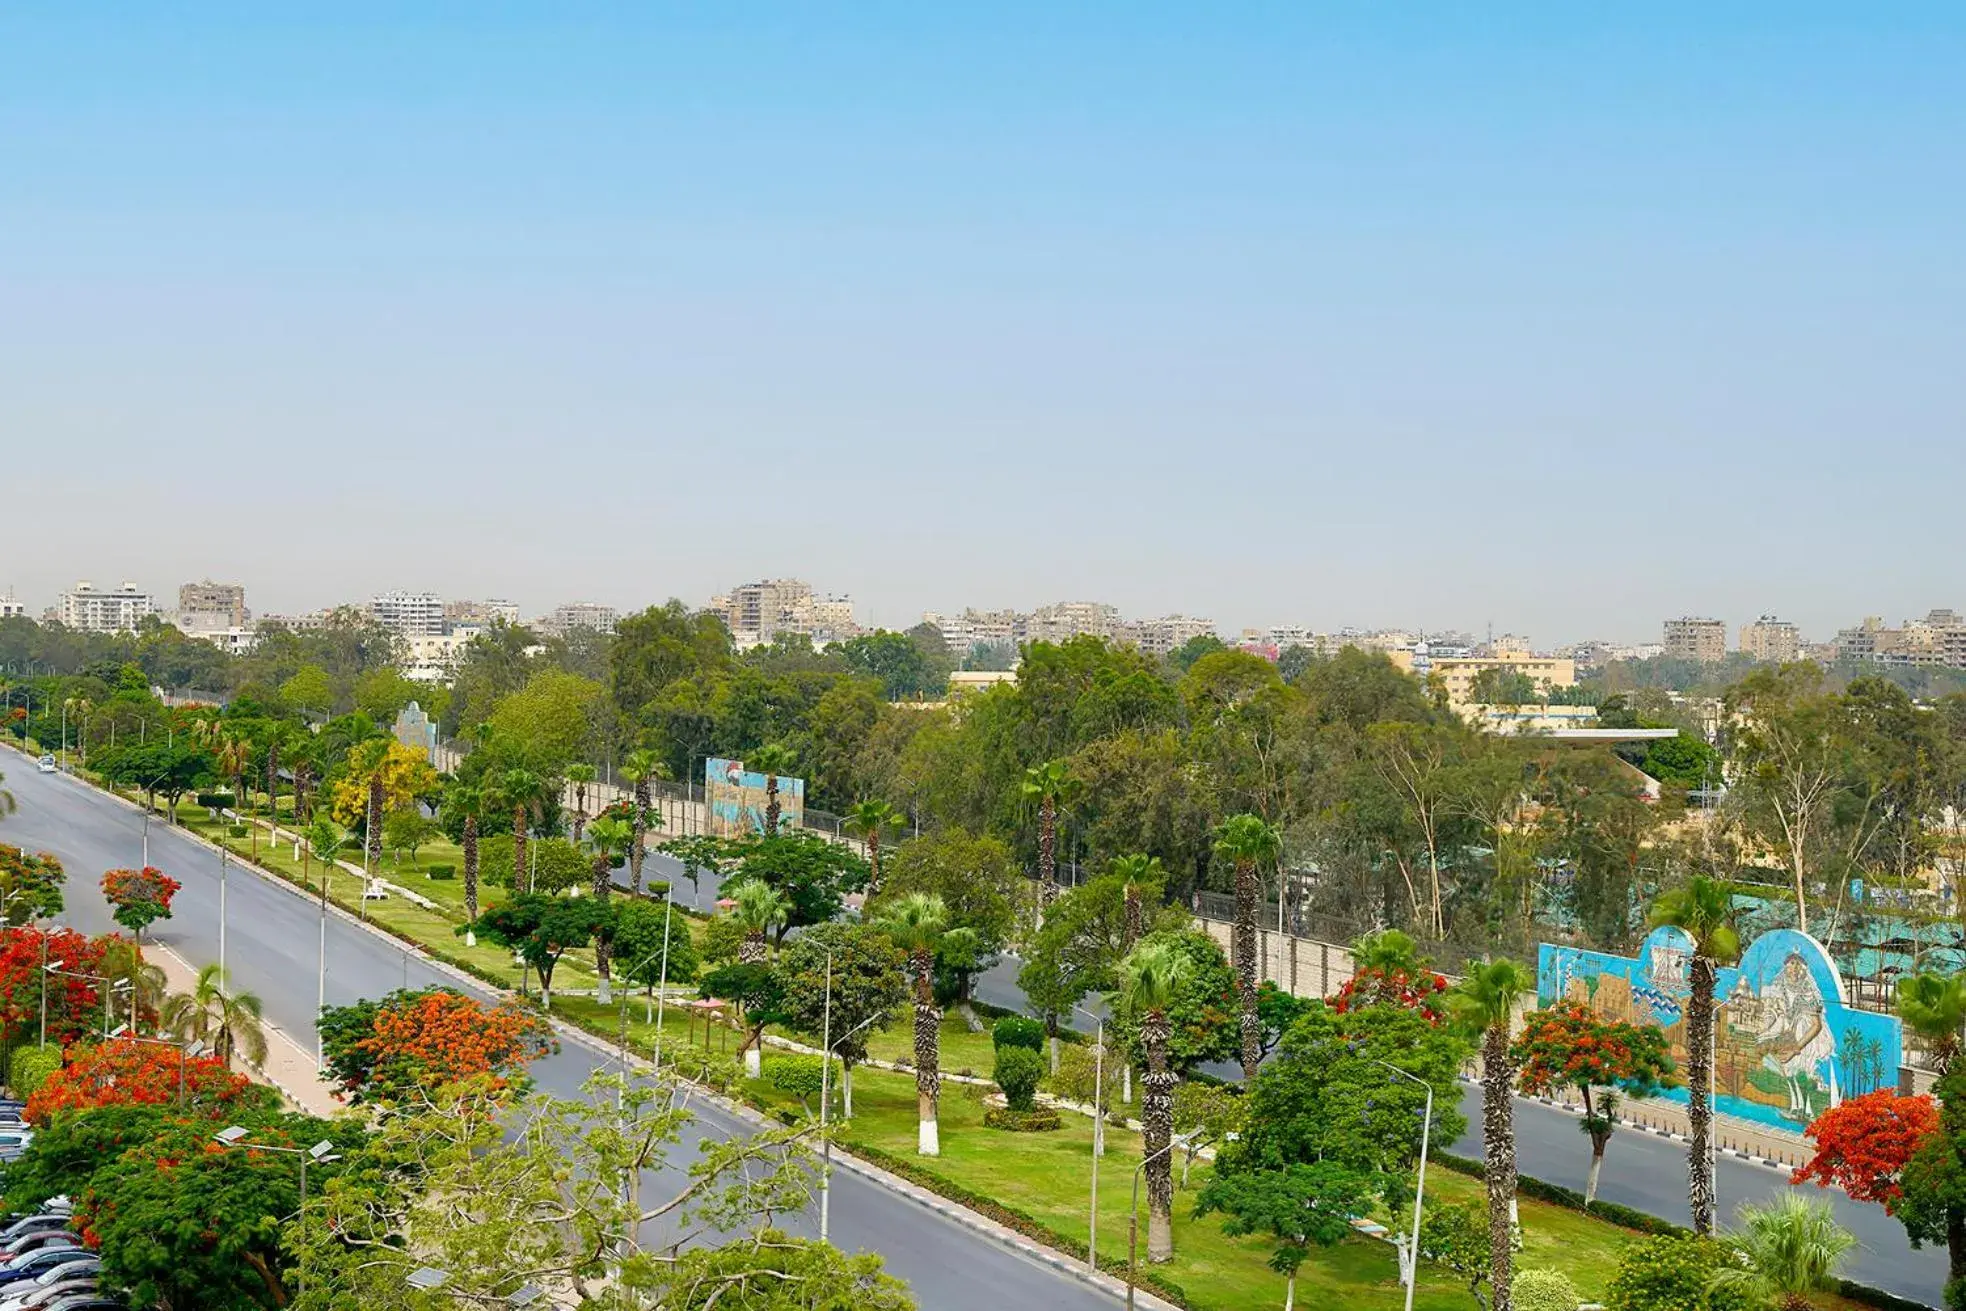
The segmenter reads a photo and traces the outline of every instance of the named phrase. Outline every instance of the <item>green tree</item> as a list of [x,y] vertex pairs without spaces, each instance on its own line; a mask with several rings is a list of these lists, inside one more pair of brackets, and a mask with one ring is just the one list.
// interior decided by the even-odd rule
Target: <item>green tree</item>
[[904,842],[891,859],[886,892],[869,900],[869,912],[878,915],[885,903],[917,892],[939,896],[947,910],[949,930],[967,930],[967,937],[953,932],[943,935],[937,955],[938,974],[950,982],[955,1004],[968,1016],[969,986],[975,975],[992,966],[1019,929],[1023,884],[1007,846],[993,838],[976,836],[954,826]]
[[518,953],[538,973],[545,1005],[550,1009],[552,974],[566,951],[589,946],[597,934],[607,929],[611,908],[589,898],[567,899],[524,892],[499,905],[486,909],[474,927],[497,943]]
[[1677,1082],[1665,1035],[1656,1024],[1637,1025],[1603,1018],[1581,1003],[1566,1002],[1529,1014],[1511,1049],[1523,1094],[1544,1096],[1564,1086],[1578,1091],[1585,1108],[1580,1127],[1591,1143],[1592,1155],[1585,1190],[1586,1204],[1595,1199],[1606,1147],[1616,1127],[1620,1096],[1648,1097]]
[[290,706],[306,714],[324,716],[333,709],[335,697],[333,684],[327,672],[318,666],[309,665],[301,668],[280,685],[280,698]]
[[1751,1305],[1775,1307],[1782,1311],[1808,1311],[1814,1304],[1811,1294],[1838,1291],[1838,1270],[1845,1256],[1856,1244],[1856,1238],[1837,1223],[1830,1203],[1789,1193],[1762,1205],[1746,1204],[1740,1210],[1741,1227],[1730,1237],[1746,1266],[1724,1265],[1711,1277],[1710,1288],[1739,1291]]
[[877,928],[864,924],[832,923],[814,927],[789,941],[775,966],[782,983],[782,1008],[787,1027],[816,1044],[830,1038],[843,1070],[841,1093],[846,1117],[852,1115],[852,1070],[867,1058],[869,1035],[890,1025],[897,1009],[908,999],[906,954]]
[[0,844],[0,922],[18,927],[36,920],[59,916],[64,910],[63,888],[65,872],[58,858],[49,852],[31,853],[22,848]]
[[384,842],[400,857],[406,850],[414,864],[419,848],[429,842],[441,831],[439,825],[417,808],[409,807],[389,812],[384,819],[382,831]]
[[740,963],[761,964],[769,958],[767,934],[784,927],[789,916],[790,904],[785,894],[768,884],[756,880],[738,885],[732,892],[733,907],[729,913],[744,930],[744,940],[738,956]]
[[688,919],[665,906],[642,900],[626,900],[615,908],[612,945],[624,979],[643,985],[651,991],[662,983],[685,984],[695,981],[701,969],[701,961]]
[[1263,1233],[1277,1240],[1269,1265],[1287,1278],[1285,1311],[1295,1306],[1296,1275],[1313,1247],[1329,1248],[1351,1235],[1351,1218],[1368,1210],[1375,1193],[1372,1179],[1335,1162],[1293,1164],[1278,1170],[1234,1174],[1213,1179],[1197,1199],[1196,1214],[1225,1213],[1224,1232],[1233,1235]]
[[864,889],[868,875],[867,865],[850,848],[806,831],[794,830],[774,836],[757,836],[736,841],[721,848],[723,858],[735,866],[724,880],[725,895],[735,895],[735,889],[747,882],[760,882],[779,890],[791,903],[788,918],[776,933],[780,942],[788,930],[831,921],[844,909],[846,895]]
[[907,954],[914,985],[914,1050],[919,1113],[918,1155],[939,1156],[938,1106],[939,1096],[939,1030],[941,1011],[935,1004],[933,988],[934,958],[937,945],[947,927],[947,910],[940,898],[930,894],[914,893],[890,903],[876,925]]
[[1510,1029],[1518,1004],[1535,993],[1535,978],[1517,962],[1499,958],[1476,964],[1449,995],[1451,1010],[1465,1032],[1478,1038],[1482,1066],[1484,1163],[1490,1248],[1488,1270],[1492,1283],[1495,1311],[1511,1311],[1514,1200],[1517,1174],[1513,1113],[1516,1060],[1510,1044]]
[[1215,854],[1234,864],[1236,911],[1232,942],[1240,1006],[1241,1060],[1245,1081],[1253,1080],[1261,1060],[1261,1025],[1256,1011],[1259,974],[1257,915],[1261,897],[1261,868],[1275,863],[1281,857],[1282,843],[1277,830],[1257,815],[1243,814],[1228,818],[1217,831]]
[[[632,848],[634,834],[630,822],[617,816],[602,816],[594,821],[587,834],[587,846],[592,856],[592,877],[591,892],[596,902],[606,906],[612,892],[612,870],[625,859]],[[612,918],[597,933],[595,944],[599,1005],[611,1004]]]
[[1689,1195],[1694,1231],[1701,1236],[1712,1236],[1715,1222],[1715,1188],[1710,1151],[1712,1129],[1711,1079],[1717,969],[1739,959],[1741,944],[1734,922],[1733,897],[1727,884],[1696,875],[1683,886],[1663,892],[1655,900],[1650,918],[1653,925],[1677,927],[1691,938],[1690,985],[1686,1016],[1689,1146]]
[[643,869],[649,828],[662,825],[653,805],[653,781],[666,775],[666,769],[657,753],[645,748],[638,748],[628,753],[623,762],[622,777],[632,788],[632,803],[628,816],[632,831],[632,841],[628,855],[632,887],[638,897],[643,887]]
[[1897,979],[1895,1007],[1899,1017],[1926,1045],[1934,1068],[1942,1075],[1952,1069],[1960,1054],[1962,1029],[1966,1027],[1966,980],[1954,975],[1921,973]]
[[1059,891],[1056,879],[1056,848],[1057,822],[1060,809],[1070,804],[1079,787],[1064,760],[1051,760],[1026,769],[1020,785],[1020,793],[1026,805],[1036,813],[1038,820],[1038,878],[1042,903],[1048,907]]
[[[1170,1067],[1183,1077],[1205,1063],[1233,1059],[1240,1049],[1235,976],[1219,946],[1203,931],[1177,928],[1156,930],[1143,937],[1135,947],[1162,943],[1186,961],[1175,982],[1176,993],[1167,1011],[1169,1027],[1168,1052]],[[1109,1036],[1135,1066],[1146,1063],[1144,1039],[1135,1017],[1124,1011],[1115,1014],[1108,1026]]]
[[531,674],[522,688],[497,700],[488,720],[500,736],[509,740],[548,770],[557,773],[578,758],[592,728],[594,715],[605,693],[601,683],[559,670],[545,669]]
[[880,890],[881,876],[881,843],[886,830],[900,826],[903,817],[884,801],[876,799],[861,800],[843,816],[843,827],[848,834],[863,841],[866,845],[869,868],[868,892],[871,897]]
[[1757,1311],[1737,1290],[1712,1286],[1715,1274],[1739,1262],[1730,1246],[1698,1235],[1657,1236],[1633,1244],[1626,1249],[1603,1298],[1608,1311],[1682,1311],[1686,1308],[1699,1308],[1703,1311]]
[[264,1026],[262,1001],[254,992],[229,990],[229,974],[215,963],[201,968],[191,992],[170,994],[164,998],[159,1023],[181,1041],[207,1043],[219,1060],[230,1064],[235,1053],[254,1066],[265,1065],[268,1048]]
[[1755,836],[1780,855],[1789,869],[1796,901],[1798,930],[1809,932],[1808,903],[1820,850],[1831,830],[1835,808],[1847,791],[1850,743],[1837,699],[1821,691],[1821,670],[1808,663],[1756,670],[1728,692],[1723,704],[1731,729],[1731,748],[1745,817]]
[[1137,1025],[1148,1068],[1143,1078],[1142,1139],[1149,1207],[1148,1255],[1151,1262],[1165,1262],[1173,1256],[1171,1159],[1174,1087],[1179,1079],[1170,1066],[1169,1051],[1172,1034],[1170,1016],[1188,960],[1169,941],[1147,941],[1134,948],[1119,965],[1120,983],[1113,1001]]

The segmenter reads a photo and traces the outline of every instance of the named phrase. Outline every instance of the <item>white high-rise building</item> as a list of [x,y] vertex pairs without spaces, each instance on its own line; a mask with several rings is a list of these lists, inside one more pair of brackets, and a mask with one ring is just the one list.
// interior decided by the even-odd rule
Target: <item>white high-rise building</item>
[[82,631],[111,633],[134,632],[144,618],[157,612],[151,595],[138,589],[134,583],[126,581],[113,591],[98,591],[88,580],[81,580],[71,590],[61,594],[56,616],[65,627]]
[[446,628],[444,603],[436,593],[395,591],[376,595],[368,604],[368,613],[375,621],[396,635],[405,638],[442,635]]

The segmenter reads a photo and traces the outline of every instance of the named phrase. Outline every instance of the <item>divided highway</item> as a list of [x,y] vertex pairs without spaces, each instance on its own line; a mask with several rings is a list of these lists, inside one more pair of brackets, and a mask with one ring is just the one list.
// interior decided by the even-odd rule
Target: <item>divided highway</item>
[[[1074,1311],[1111,1307],[1114,1299],[844,1170],[832,1180],[831,1238],[844,1249],[878,1252],[891,1273],[908,1282],[923,1305],[943,1311],[998,1311],[1006,1305]],[[20,808],[0,825],[0,841],[56,853],[68,871],[66,925],[97,934],[115,928],[95,883],[103,869],[139,863],[142,815],[77,780],[36,773],[32,760],[0,751],[0,769]],[[314,1038],[318,920],[315,904],[288,886],[235,867],[227,878],[227,965],[236,986],[261,996],[268,1018],[311,1051]],[[184,883],[171,919],[157,924],[155,936],[196,966],[216,961],[218,948],[219,860],[210,850],[153,820],[150,826],[151,861]],[[401,986],[458,985],[456,979],[359,926],[332,915],[328,925],[328,999],[330,1006],[376,996]],[[532,1067],[537,1083],[558,1095],[573,1095],[593,1070],[610,1062],[584,1046],[569,1043]],[[713,1106],[697,1103],[697,1132],[720,1137],[745,1133],[746,1125]],[[816,1215],[789,1218],[786,1229],[812,1236]],[[651,1199],[668,1195],[674,1185],[651,1177],[647,1184]],[[695,1149],[688,1139],[675,1156],[685,1168]]]

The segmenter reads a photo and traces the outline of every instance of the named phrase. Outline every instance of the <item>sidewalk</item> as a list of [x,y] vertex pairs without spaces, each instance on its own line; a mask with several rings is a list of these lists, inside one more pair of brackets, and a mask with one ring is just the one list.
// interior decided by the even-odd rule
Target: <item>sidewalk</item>
[[[235,1054],[234,1065],[256,1080],[276,1088],[295,1108],[327,1119],[347,1109],[334,1096],[330,1086],[318,1074],[314,1056],[282,1028],[270,1021],[263,1021],[268,1050],[265,1066],[255,1066]],[[166,944],[152,943],[145,948],[145,959],[163,969],[167,991],[185,993],[194,989],[199,970]]]

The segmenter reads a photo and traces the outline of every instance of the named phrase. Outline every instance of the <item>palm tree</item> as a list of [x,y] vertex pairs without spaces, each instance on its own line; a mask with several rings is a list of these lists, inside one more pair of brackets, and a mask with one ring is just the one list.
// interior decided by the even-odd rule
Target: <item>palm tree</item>
[[1839,1267],[1857,1239],[1836,1222],[1831,1202],[1786,1192],[1765,1205],[1745,1204],[1739,1212],[1742,1227],[1730,1237],[1746,1264],[1724,1267],[1713,1275],[1709,1286],[1712,1291],[1729,1290],[1742,1294],[1750,1304],[1787,1311],[1811,1311],[1813,1293],[1836,1290]]
[[350,763],[358,774],[366,776],[367,801],[364,818],[364,866],[371,871],[380,869],[382,853],[382,819],[385,797],[384,771],[392,739],[385,737],[367,737],[350,752]]
[[166,980],[163,970],[145,961],[140,944],[115,935],[105,942],[100,968],[105,988],[115,988],[120,984],[128,984],[127,996],[133,1030],[141,1028],[144,1020],[154,1021],[164,997]]
[[589,786],[597,779],[597,770],[590,763],[572,763],[565,768],[564,777],[574,788],[574,805],[571,826],[572,839],[576,845],[580,844],[587,817],[585,809]]
[[1432,963],[1419,954],[1416,941],[1408,935],[1396,929],[1385,929],[1363,935],[1352,942],[1348,948],[1354,973],[1373,969],[1385,974],[1404,973],[1411,976],[1428,967]]
[[902,816],[884,800],[861,800],[842,817],[842,827],[850,835],[865,841],[869,858],[870,874],[865,895],[870,899],[878,893],[881,875],[881,839],[885,828],[899,826]]
[[462,856],[466,930],[464,937],[467,946],[476,946],[475,932],[471,927],[478,917],[479,869],[479,813],[483,803],[483,794],[479,788],[460,781],[454,781],[445,788],[443,806],[458,820]]
[[265,755],[265,790],[269,817],[277,827],[277,811],[278,781],[281,747],[287,731],[276,725],[267,733]]
[[1020,794],[1026,806],[1036,811],[1039,825],[1038,838],[1038,874],[1041,904],[1048,907],[1058,892],[1056,880],[1056,842],[1058,813],[1076,793],[1078,784],[1071,776],[1066,761],[1054,759],[1026,769],[1020,785]]
[[1493,1311],[1511,1311],[1514,1210],[1517,1176],[1513,1112],[1515,1066],[1510,1047],[1511,1027],[1518,1006],[1535,992],[1534,976],[1519,964],[1506,958],[1476,964],[1451,995],[1450,1005],[1465,1031],[1479,1040],[1482,1065],[1484,1158],[1491,1251],[1491,1286],[1494,1292]]
[[1734,924],[1733,896],[1724,883],[1695,875],[1684,886],[1659,894],[1649,915],[1652,925],[1677,927],[1692,939],[1689,998],[1685,1014],[1688,1060],[1689,1194],[1694,1230],[1702,1236],[1712,1236],[1715,1223],[1715,1190],[1710,1149],[1712,1138],[1711,1094],[1717,969],[1738,960],[1742,944]]
[[269,1047],[264,1029],[261,999],[251,992],[229,993],[227,973],[214,963],[201,968],[192,992],[172,994],[164,999],[160,1015],[162,1026],[182,1042],[201,1041],[209,1044],[219,1059],[229,1065],[235,1053],[254,1066],[264,1065]]
[[1903,1023],[1926,1043],[1935,1069],[1942,1076],[1951,1070],[1961,1051],[1961,1031],[1966,1022],[1966,978],[1922,973],[1898,979],[1896,986],[1896,1010]]
[[1164,885],[1165,872],[1160,858],[1142,854],[1115,857],[1109,865],[1109,873],[1123,881],[1123,913],[1121,953],[1130,952],[1143,933],[1144,915],[1141,892],[1143,887]]
[[235,805],[242,810],[246,803],[245,774],[250,761],[250,747],[244,738],[235,736],[221,736],[216,753],[219,773],[232,781],[235,793]]
[[[586,843],[593,855],[593,895],[604,907],[612,890],[612,871],[630,849],[633,839],[633,828],[627,820],[616,816],[603,816],[595,820],[588,828]],[[605,929],[595,935],[594,948],[599,983],[598,1000],[603,1007],[611,1003],[611,931]]]
[[942,1014],[935,1004],[933,986],[935,950],[948,924],[948,913],[942,898],[933,894],[912,893],[887,906],[876,924],[908,955],[914,986],[914,1049],[919,1114],[918,1155],[939,1156],[939,1026]]
[[537,808],[544,784],[539,775],[528,769],[514,768],[504,771],[495,782],[493,805],[510,813],[514,848],[513,892],[530,891],[527,878],[527,840],[529,824]]
[[1123,1012],[1136,1017],[1147,1061],[1142,1100],[1143,1152],[1148,1159],[1145,1171],[1149,1202],[1148,1256],[1151,1262],[1166,1262],[1173,1254],[1171,1215],[1173,1195],[1172,1156],[1173,1091],[1178,1078],[1169,1067],[1170,1030],[1169,1013],[1188,960],[1167,942],[1148,942],[1135,947],[1118,965],[1120,986],[1114,1000]]
[[763,882],[751,881],[740,885],[730,893],[734,904],[732,913],[746,934],[739,946],[738,961],[743,964],[762,964],[769,955],[768,934],[787,921],[790,909],[789,900],[781,891]]
[[1276,861],[1282,852],[1281,837],[1273,826],[1254,814],[1241,814],[1227,818],[1216,831],[1215,854],[1234,863],[1236,915],[1232,931],[1233,958],[1237,974],[1241,1016],[1241,1061],[1246,1082],[1254,1081],[1261,1058],[1261,1025],[1256,1012],[1259,977],[1257,916],[1261,890],[1258,866]]
[[636,896],[641,894],[643,886],[643,866],[646,850],[646,835],[649,827],[660,826],[661,820],[653,814],[652,780],[666,775],[666,768],[657,752],[644,748],[638,748],[628,753],[623,765],[622,776],[633,788],[633,808],[630,819],[634,834],[629,854],[632,887]]
[[779,789],[780,777],[789,774],[796,765],[796,757],[789,747],[779,744],[766,744],[753,751],[744,763],[751,771],[764,774],[766,778],[766,801],[763,830],[766,836],[776,836],[780,817]]

